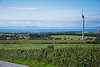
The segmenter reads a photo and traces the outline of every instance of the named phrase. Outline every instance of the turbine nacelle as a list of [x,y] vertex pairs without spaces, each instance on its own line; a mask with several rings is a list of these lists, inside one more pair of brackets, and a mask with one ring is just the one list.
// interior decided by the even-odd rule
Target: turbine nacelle
[[84,18],[84,15],[82,15],[82,18]]

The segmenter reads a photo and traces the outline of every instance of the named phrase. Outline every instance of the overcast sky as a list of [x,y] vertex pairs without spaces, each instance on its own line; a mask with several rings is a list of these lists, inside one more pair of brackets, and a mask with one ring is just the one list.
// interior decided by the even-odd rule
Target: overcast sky
[[48,27],[81,27],[82,25],[82,20],[81,16],[82,10],[82,6],[83,6],[85,18],[85,27],[96,27],[100,26],[100,0],[0,0],[0,26],[31,26]]

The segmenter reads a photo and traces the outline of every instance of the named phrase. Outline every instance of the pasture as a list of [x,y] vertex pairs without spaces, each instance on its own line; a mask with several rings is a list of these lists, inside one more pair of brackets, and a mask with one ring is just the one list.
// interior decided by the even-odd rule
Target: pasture
[[[22,37],[26,39],[11,40],[10,41],[8,37],[8,40],[0,40],[0,60],[3,60],[16,63],[20,64],[24,64],[29,66],[32,67],[99,67],[100,65],[100,44],[96,44],[95,39],[96,37],[85,36],[85,40],[81,40],[81,36],[75,35],[51,35],[51,37],[55,38],[52,40],[46,39],[48,40],[28,40],[29,37],[25,35],[19,35],[17,36]],[[57,38],[61,38],[61,40],[54,40]],[[89,38],[93,40],[86,40],[88,38]],[[14,35],[12,34],[6,34],[9,35]],[[63,39],[66,38],[66,40]]]
[[[59,38],[66,38],[68,40],[72,39],[75,40],[81,40],[82,38],[82,36],[74,35],[53,35],[50,37]],[[84,36],[85,40],[88,38],[92,38],[95,39],[97,37],[88,36]]]
[[85,41],[81,40],[0,40],[0,44],[86,44],[86,43],[90,44],[96,42],[93,40],[83,40]]
[[100,67],[100,44],[0,44],[0,60],[3,60],[16,63],[20,64],[24,64],[29,66],[32,67]]
[[11,49],[9,50],[16,49],[36,49],[47,48],[45,47],[49,46],[53,45],[55,49],[59,48],[72,47],[100,47],[100,44],[0,44],[0,49]]
[[[27,33],[29,34],[25,33],[0,33],[0,38],[1,36],[0,40],[80,40],[82,39],[82,37],[79,33],[79,35],[75,34],[71,35],[73,34],[66,35],[68,34],[64,35],[64,34],[59,35],[45,34],[40,34],[42,35],[38,34],[31,34]],[[90,36],[85,36],[85,40],[95,40],[96,37]],[[96,34],[95,33],[95,35],[96,35]],[[67,39],[65,39],[65,38],[66,38]]]

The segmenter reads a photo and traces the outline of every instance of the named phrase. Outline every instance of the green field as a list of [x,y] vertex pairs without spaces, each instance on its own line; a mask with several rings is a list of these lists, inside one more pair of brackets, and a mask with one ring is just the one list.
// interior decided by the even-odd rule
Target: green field
[[[24,39],[24,40],[30,40],[31,38],[29,37],[36,36],[37,35],[38,37],[40,37],[40,38],[37,38],[37,37],[34,38],[32,38],[32,40],[37,40],[38,39],[38,40],[45,40],[46,39],[46,40],[51,40],[52,39],[52,40],[82,40],[82,36],[81,35],[64,35],[62,34],[62,35],[48,35],[48,37],[47,36],[46,37],[43,37],[41,38],[41,36],[43,36],[44,34],[41,34],[41,36],[37,34],[35,35],[34,33],[32,36],[29,35],[29,34],[14,34],[14,33],[11,34],[11,33],[0,33],[0,36],[1,36],[1,40],[23,40]],[[85,38],[85,40],[95,40],[96,37],[93,37],[93,36],[86,36],[84,37]],[[45,35],[47,35],[46,33]],[[7,37],[5,38],[5,37]],[[96,34],[95,34],[96,35]],[[37,38],[37,39],[36,38]],[[66,39],[65,39],[66,38]]]
[[[82,40],[81,41],[81,36],[73,35],[65,35],[66,40],[64,40],[64,35],[52,35],[51,37],[57,38],[61,38],[61,40],[54,40],[56,39],[50,40],[28,40],[29,37],[26,37],[22,35],[18,35],[21,37],[23,37],[27,39],[11,40],[0,40],[0,60],[3,60],[15,63],[27,65],[31,67],[100,67],[100,44],[96,44],[95,38],[97,37],[93,37],[85,36],[85,40]],[[89,40],[86,40],[88,38],[93,38]],[[6,34],[9,35],[14,35],[12,34]]]
[[16,35],[14,34],[4,33],[0,33],[0,37],[2,35]]
[[[62,38],[73,39],[77,40],[80,39],[81,41],[82,37],[83,36],[73,35],[53,35],[50,37],[58,38]],[[85,36],[84,37],[85,39],[90,38],[96,39],[95,38],[97,37]]]
[[100,44],[0,44],[0,49],[35,49],[46,48],[47,46],[54,45],[55,50],[56,48],[60,48],[63,47],[61,48],[68,47],[100,47]]
[[[100,67],[100,44],[0,44],[0,60],[8,61],[11,62],[21,64],[27,65],[31,67]],[[52,45],[54,46],[51,46]]]
[[0,44],[84,44],[87,43],[89,44],[95,41],[93,40],[0,40]]

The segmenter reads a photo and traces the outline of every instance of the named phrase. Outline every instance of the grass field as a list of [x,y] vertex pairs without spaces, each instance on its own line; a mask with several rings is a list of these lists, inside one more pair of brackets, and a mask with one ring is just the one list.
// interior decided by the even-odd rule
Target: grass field
[[[66,36],[62,35],[53,35],[50,37],[59,38],[63,38],[72,39],[70,38],[78,40],[76,39],[82,39],[82,36],[74,35],[64,35]],[[84,37],[85,39],[90,38],[91,38],[95,39],[97,37],[85,36]]]
[[16,34],[11,34],[7,33],[9,34],[5,33],[6,34],[2,33],[1,32],[0,36],[3,35],[14,35]]
[[[25,40],[26,39],[18,40],[0,40],[0,60],[3,60],[16,63],[20,64],[24,64],[29,66],[32,67],[100,67],[100,44],[93,44],[95,43],[95,39],[96,37],[85,36],[85,39],[89,38],[93,38],[90,40],[81,40],[82,38],[82,36],[74,35],[65,35],[66,40],[62,39],[64,38],[64,35],[53,35],[50,37],[59,38],[63,38],[60,40],[27,40],[29,37],[22,36],[20,33],[20,37],[23,37],[27,39]],[[5,34],[8,35],[15,35],[13,34]],[[1,33],[0,36],[2,35]]]
[[55,50],[56,48],[60,48],[63,47],[61,48],[68,47],[100,47],[100,44],[0,44],[0,49],[35,49],[46,48],[47,46],[54,45]]
[[81,40],[0,40],[0,44],[82,44],[87,43],[91,43],[95,40],[83,40],[85,41]]
[[[76,40],[81,40],[82,38],[82,36],[78,35],[50,35],[51,37],[56,38],[61,38],[63,41],[65,37],[66,39],[67,40],[73,40],[71,39]],[[11,34],[7,33],[9,34],[5,33],[6,34],[2,33],[4,34],[0,34],[0,36],[3,35],[9,35],[9,37],[7,37],[8,41],[11,37],[10,36],[18,35],[17,36],[19,37],[17,38],[22,38],[29,39],[30,38],[29,35],[25,34]],[[86,39],[88,38],[92,38],[93,41],[96,37],[88,36],[83,37]]]
[[[2,60],[16,63],[21,64],[27,65],[31,67],[100,67],[100,44],[0,44],[0,60]],[[52,46],[50,45],[54,45],[54,49]]]

